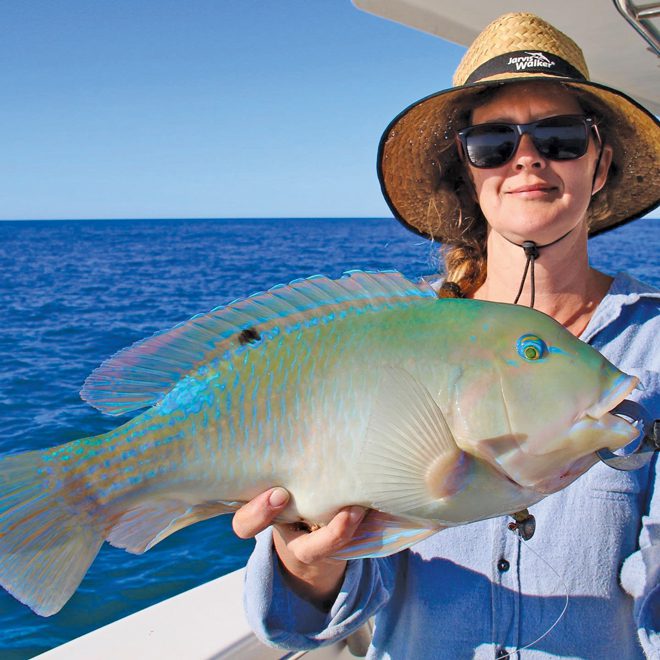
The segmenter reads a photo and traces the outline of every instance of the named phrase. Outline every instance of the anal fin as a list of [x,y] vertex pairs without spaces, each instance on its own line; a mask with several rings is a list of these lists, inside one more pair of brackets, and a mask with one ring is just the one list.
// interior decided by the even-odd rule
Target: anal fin
[[232,502],[216,501],[193,504],[174,499],[158,499],[140,503],[121,514],[108,535],[107,541],[114,546],[135,554],[143,553],[173,533],[194,523],[227,513],[235,512],[244,502]]

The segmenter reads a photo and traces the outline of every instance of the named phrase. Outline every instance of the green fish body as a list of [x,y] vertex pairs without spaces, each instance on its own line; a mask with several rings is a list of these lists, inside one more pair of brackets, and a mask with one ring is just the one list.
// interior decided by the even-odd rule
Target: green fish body
[[71,597],[104,541],[141,554],[171,533],[197,521],[231,511],[271,486],[284,486],[293,497],[281,520],[325,524],[343,505],[358,504],[372,509],[352,543],[338,556],[346,558],[387,555],[409,546],[445,527],[516,512],[569,484],[596,462],[595,450],[624,446],[637,435],[631,425],[608,413],[637,383],[546,315],[523,307],[466,300],[439,300],[429,286],[413,284],[399,274],[355,272],[338,280],[316,277],[291,283],[219,308],[125,349],[99,367],[86,381],[81,396],[109,415],[149,409],[111,432],[49,449],[0,458],[0,584],[42,616],[53,614]]

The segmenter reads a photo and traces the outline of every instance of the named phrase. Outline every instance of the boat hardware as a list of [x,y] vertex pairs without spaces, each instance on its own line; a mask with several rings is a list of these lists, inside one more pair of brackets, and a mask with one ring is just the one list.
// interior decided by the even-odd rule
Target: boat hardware
[[660,17],[660,3],[656,2],[642,5],[637,5],[631,0],[613,0],[614,4],[619,12],[627,21],[645,40],[650,46],[652,51],[658,56],[660,56],[660,34],[651,19]]
[[611,413],[626,419],[632,423],[638,430],[639,434],[636,440],[637,444],[633,451],[625,454],[617,454],[607,449],[603,449],[596,452],[600,460],[614,469],[625,471],[636,470],[646,465],[651,459],[654,453],[660,450],[660,434],[659,430],[660,420],[654,420],[645,408],[635,401],[624,400],[613,409]]

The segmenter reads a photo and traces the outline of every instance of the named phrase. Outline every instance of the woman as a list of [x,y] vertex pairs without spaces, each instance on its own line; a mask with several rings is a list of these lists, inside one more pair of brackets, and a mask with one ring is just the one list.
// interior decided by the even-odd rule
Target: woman
[[[488,26],[470,47],[457,71],[453,88],[422,100],[401,113],[385,131],[379,154],[379,173],[384,194],[396,217],[416,232],[443,242],[447,275],[439,286],[439,295],[529,304],[553,317],[624,370],[639,377],[645,388],[634,394],[655,417],[660,410],[660,357],[652,345],[660,328],[659,293],[621,273],[614,279],[588,266],[587,237],[643,215],[659,203],[660,132],[653,116],[621,93],[590,83],[581,51],[569,38],[532,14],[508,14]],[[356,506],[339,512],[328,526],[311,532],[281,524],[260,534],[247,571],[246,600],[248,616],[257,633],[271,643],[302,650],[342,638],[376,615],[370,656],[401,658],[500,658],[531,643],[518,657],[642,658],[660,655],[660,496],[654,486],[658,454],[649,466],[623,473],[600,463],[569,487],[531,507],[538,524],[532,547],[508,530],[509,519],[499,518],[445,530],[405,551],[386,558],[341,562],[329,558],[352,538],[365,512]],[[234,526],[239,536],[250,537],[265,529],[289,500],[286,491],[275,487],[243,507],[235,516]],[[551,633],[536,642],[562,612],[567,591],[569,608]]]

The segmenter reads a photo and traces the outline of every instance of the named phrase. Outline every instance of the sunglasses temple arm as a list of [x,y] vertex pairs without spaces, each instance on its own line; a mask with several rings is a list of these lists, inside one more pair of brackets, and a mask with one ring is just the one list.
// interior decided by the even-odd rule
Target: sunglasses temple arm
[[596,134],[598,138],[599,148],[598,156],[596,162],[592,180],[592,189],[591,193],[593,197],[598,191],[595,191],[596,181],[598,175],[602,157],[604,148],[604,145],[596,128]]

